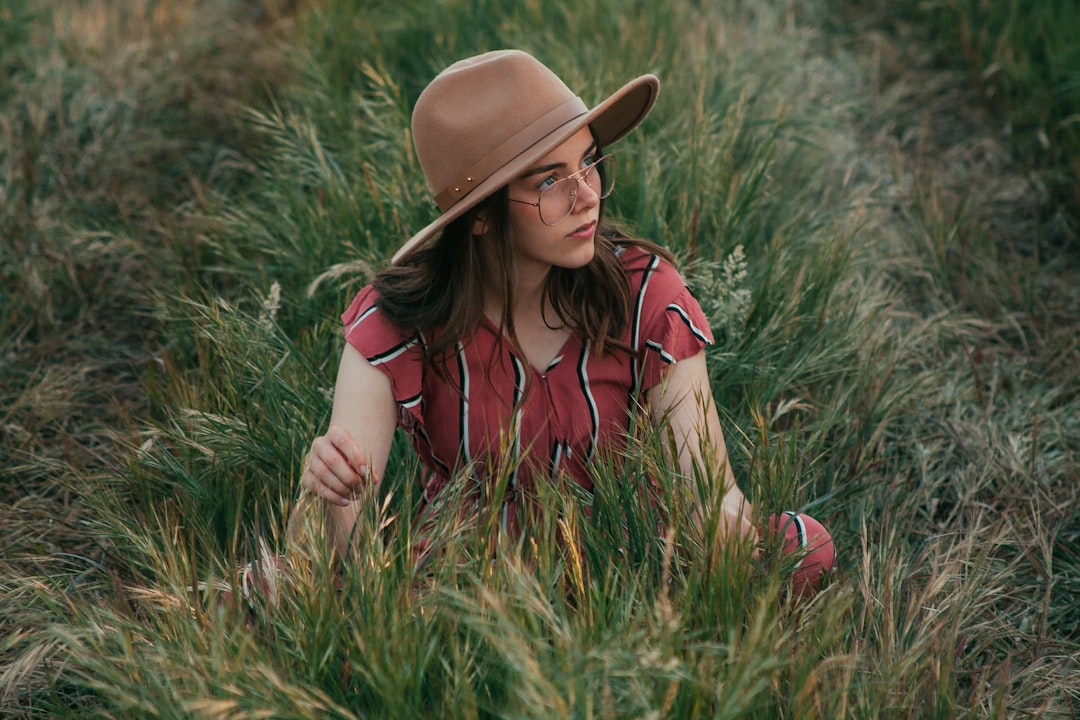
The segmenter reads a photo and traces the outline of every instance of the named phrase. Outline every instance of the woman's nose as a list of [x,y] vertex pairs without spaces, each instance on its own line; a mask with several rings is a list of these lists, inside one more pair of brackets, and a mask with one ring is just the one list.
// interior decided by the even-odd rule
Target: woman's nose
[[596,205],[599,201],[599,191],[596,189],[584,178],[577,178],[576,199],[575,206],[580,207],[584,206],[589,207]]

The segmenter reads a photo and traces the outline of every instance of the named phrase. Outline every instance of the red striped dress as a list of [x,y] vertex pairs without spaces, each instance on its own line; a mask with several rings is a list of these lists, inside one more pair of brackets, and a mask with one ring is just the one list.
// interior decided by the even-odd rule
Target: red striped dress
[[588,490],[593,486],[587,465],[600,452],[616,451],[625,446],[632,409],[638,407],[640,394],[659,382],[667,366],[698,353],[712,338],[706,317],[676,269],[661,258],[635,246],[620,247],[620,259],[628,275],[633,302],[631,322],[624,340],[640,352],[637,357],[618,350],[597,358],[586,341],[573,333],[547,368],[538,369],[513,352],[508,342],[499,343],[499,329],[486,319],[472,336],[462,340],[445,362],[444,375],[454,381],[451,387],[421,361],[423,348],[431,338],[418,333],[403,333],[379,312],[378,295],[370,285],[360,291],[343,316],[347,341],[390,379],[392,391],[399,408],[399,426],[410,434],[415,451],[427,470],[424,498],[428,504],[449,481],[467,468],[473,477],[483,479],[509,473],[503,508],[505,517],[515,514],[522,499],[528,497],[537,482],[552,482],[565,475]]

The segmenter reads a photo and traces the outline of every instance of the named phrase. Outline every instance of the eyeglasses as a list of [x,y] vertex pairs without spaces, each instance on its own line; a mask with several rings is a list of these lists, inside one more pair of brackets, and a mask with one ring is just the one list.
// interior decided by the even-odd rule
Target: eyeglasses
[[607,198],[614,188],[616,163],[614,157],[610,154],[594,160],[591,164],[572,174],[557,180],[540,190],[537,202],[531,202],[510,198],[511,201],[533,206],[538,208],[541,221],[546,225],[553,226],[558,224],[572,213],[575,207],[578,194],[579,183],[582,179],[601,199]]

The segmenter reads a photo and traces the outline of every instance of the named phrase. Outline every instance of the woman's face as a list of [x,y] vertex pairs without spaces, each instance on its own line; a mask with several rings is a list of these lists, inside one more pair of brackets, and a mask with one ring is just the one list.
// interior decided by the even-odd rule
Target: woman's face
[[[531,168],[508,185],[509,217],[519,282],[525,285],[542,282],[551,267],[578,268],[590,262],[595,251],[594,240],[599,218],[600,198],[595,189],[582,180],[576,183],[576,197],[572,212],[551,227],[542,221],[537,203],[541,191],[555,182],[584,169],[599,157],[596,143],[589,129],[585,127],[541,159]],[[575,183],[568,181],[571,188]]]

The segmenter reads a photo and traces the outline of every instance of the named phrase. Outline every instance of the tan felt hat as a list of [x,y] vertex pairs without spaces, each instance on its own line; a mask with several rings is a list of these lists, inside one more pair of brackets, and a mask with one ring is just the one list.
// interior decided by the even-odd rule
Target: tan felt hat
[[591,110],[553,72],[529,54],[515,50],[499,50],[458,61],[439,74],[419,96],[412,114],[412,131],[416,154],[442,215],[410,238],[393,256],[392,264],[399,264],[453,221],[523,172],[586,125],[590,126],[600,146],[605,148],[624,136],[644,119],[656,100],[660,81],[649,73],[632,80]]

